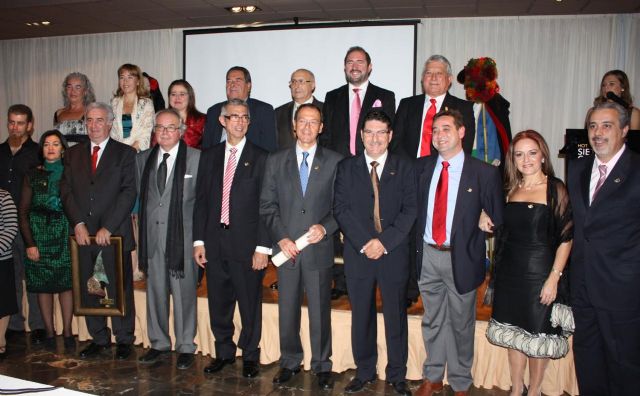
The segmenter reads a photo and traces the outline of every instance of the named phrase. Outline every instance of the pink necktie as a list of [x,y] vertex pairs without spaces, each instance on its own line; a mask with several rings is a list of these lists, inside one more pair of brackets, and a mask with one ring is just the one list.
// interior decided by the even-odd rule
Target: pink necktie
[[353,90],[355,95],[351,106],[350,117],[350,151],[352,155],[356,155],[356,138],[358,131],[358,124],[359,118],[361,111],[361,100],[359,94],[360,88],[354,88]]
[[228,160],[227,165],[224,176],[223,183],[222,207],[221,210],[221,223],[228,225],[229,223],[229,208],[230,192],[236,168],[236,156],[237,148],[229,148],[230,154]]
[[600,175],[594,190],[591,201],[593,202],[599,190],[600,190],[606,179],[607,167],[607,166],[603,164],[598,166],[598,168]]

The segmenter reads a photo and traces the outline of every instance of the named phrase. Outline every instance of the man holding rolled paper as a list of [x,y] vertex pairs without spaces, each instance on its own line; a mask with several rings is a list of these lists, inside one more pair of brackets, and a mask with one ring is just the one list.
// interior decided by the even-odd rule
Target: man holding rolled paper
[[300,365],[303,359],[303,350],[300,338],[300,328],[302,293],[306,291],[308,306],[312,354],[311,368],[318,378],[319,389],[329,389],[333,387],[331,353],[331,288],[334,251],[332,235],[338,227],[332,213],[333,186],[337,164],[343,157],[334,151],[318,146],[317,139],[322,130],[322,112],[315,104],[302,104],[294,116],[294,130],[297,138],[295,146],[272,154],[267,159],[260,201],[260,213],[269,231],[271,239],[277,242],[273,253],[282,252],[288,259],[278,267],[279,290],[279,321],[281,358],[279,371],[273,380],[274,384],[284,384],[300,371]]

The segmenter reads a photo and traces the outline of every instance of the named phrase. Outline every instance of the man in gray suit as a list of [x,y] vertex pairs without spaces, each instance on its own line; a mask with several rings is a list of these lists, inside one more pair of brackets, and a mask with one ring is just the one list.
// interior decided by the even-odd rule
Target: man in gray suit
[[[333,234],[338,228],[332,212],[333,185],[337,164],[342,159],[340,154],[318,146],[317,138],[322,129],[322,111],[313,104],[302,104],[294,116],[294,128],[297,138],[295,146],[272,154],[267,159],[260,201],[260,211],[273,241],[278,241],[274,253],[281,251],[290,259],[278,268],[279,290],[279,319],[281,356],[280,363],[281,368],[272,381],[276,384],[282,384],[288,381],[299,371],[304,356],[299,334],[300,330],[301,304],[303,290],[307,295],[312,350],[311,367],[318,379],[318,386],[324,390],[333,388],[331,353],[331,291],[333,256]],[[307,232],[309,245],[303,250],[298,249],[293,241]]]
[[140,200],[140,225],[138,253],[140,270],[147,275],[147,332],[152,347],[138,362],[151,365],[164,353],[171,351],[171,340],[169,334],[169,292],[173,297],[173,306],[175,337],[175,348],[178,352],[177,369],[187,369],[193,364],[196,347],[194,340],[196,332],[196,309],[197,267],[192,258],[192,229],[196,179],[200,155],[198,150],[188,147],[181,139],[185,127],[175,109],[160,110],[156,115],[154,130],[158,145],[136,155],[137,186]]

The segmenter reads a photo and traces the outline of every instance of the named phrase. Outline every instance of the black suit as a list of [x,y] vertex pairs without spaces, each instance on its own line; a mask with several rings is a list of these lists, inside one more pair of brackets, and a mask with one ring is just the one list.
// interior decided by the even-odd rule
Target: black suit
[[[345,271],[352,310],[352,344],[354,359],[357,366],[356,377],[364,381],[376,378],[377,352],[377,337],[375,287],[379,285],[382,297],[388,360],[386,371],[386,381],[396,382],[405,381],[408,343],[407,335],[406,288],[409,270],[409,234],[416,217],[416,193],[415,176],[412,163],[404,158],[390,153],[382,170],[379,187],[380,214],[383,232],[379,234],[375,231],[372,215],[374,204],[372,183],[364,155],[346,158],[339,164],[335,182],[334,215],[345,236],[344,253]],[[372,238],[379,238],[387,253],[377,260],[369,259],[359,251]]]
[[[121,236],[123,240],[123,251],[125,302],[125,317],[112,317],[112,326],[118,344],[131,344],[134,340],[134,312],[131,258],[130,252],[135,248],[131,218],[131,213],[136,197],[135,164],[135,149],[109,138],[99,161],[94,175],[91,169],[91,142],[80,143],[67,150],[64,159],[64,171],[60,186],[61,197],[65,213],[69,220],[72,234],[77,224],[84,223],[90,235],[94,235],[102,228],[109,230],[113,236]],[[110,330],[106,327],[106,317],[86,316],[86,323],[94,343],[101,345],[111,344]],[[99,249],[95,245],[80,248],[80,261],[83,276],[93,274],[93,257]],[[97,300],[95,296],[84,296],[90,301]],[[111,269],[106,268],[109,278],[114,279],[110,275]],[[81,279],[81,284],[86,284],[86,276]]]
[[[393,151],[402,153],[412,158],[417,158],[419,145],[422,137],[421,134],[424,120],[423,115],[425,100],[428,100],[425,94],[421,94],[405,98],[401,100],[395,117],[393,129],[394,133],[391,145]],[[476,131],[473,107],[473,103],[456,97],[447,92],[439,111],[446,109],[454,109],[460,111],[462,115],[465,129],[465,134],[462,145],[466,154],[471,155]],[[436,150],[432,143],[430,152],[435,154]]]
[[568,184],[574,218],[574,239],[571,258],[570,277],[572,305],[576,326],[573,345],[578,383],[581,395],[634,395],[640,388],[640,293],[638,289],[640,281],[640,194],[640,156],[627,147],[607,177],[592,203],[589,202],[591,172],[594,159],[576,160],[569,163]]
[[[350,115],[349,86],[348,84],[331,91],[326,94],[324,103],[323,114],[323,132],[320,136],[320,144],[333,150],[345,156],[350,156]],[[377,100],[381,103],[381,109],[393,120],[395,112],[395,94],[388,90],[376,86],[369,82],[364,98],[361,97],[362,105],[358,125],[358,133],[356,133],[356,155],[361,153],[365,150],[359,133],[363,126],[365,116],[373,107]]]
[[[249,107],[249,112],[251,120],[246,136],[247,140],[259,147],[270,152],[274,151],[278,148],[275,117],[275,113],[273,108],[270,104],[249,97],[246,101]],[[207,110],[205,129],[203,133],[201,146],[203,150],[214,146],[221,142],[223,127],[219,120],[222,108],[226,101],[215,104]]]
[[[294,133],[292,124],[293,120],[293,116],[294,100],[280,106],[275,110],[278,134],[278,148],[280,149],[294,147],[296,142],[296,137]],[[318,101],[314,96],[312,104],[323,110],[323,102]]]
[[242,329],[238,343],[243,352],[243,359],[247,361],[259,361],[259,343],[261,335],[261,310],[262,290],[261,283],[264,272],[252,270],[252,257],[257,246],[270,247],[271,243],[265,226],[259,215],[259,201],[265,163],[268,154],[245,139],[245,145],[238,159],[230,194],[229,229],[221,228],[221,213],[225,155],[226,143],[221,143],[202,152],[199,163],[194,218],[193,241],[203,241],[208,261],[206,268],[207,289],[211,326],[215,339],[216,358],[235,359],[236,347],[232,339],[234,332],[233,318],[236,301],[238,302],[242,324]]

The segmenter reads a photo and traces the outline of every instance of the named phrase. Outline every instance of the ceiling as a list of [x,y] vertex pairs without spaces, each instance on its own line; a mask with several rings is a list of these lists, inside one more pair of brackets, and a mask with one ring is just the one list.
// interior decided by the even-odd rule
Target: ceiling
[[[172,28],[191,28],[275,23],[280,24],[293,23],[295,17],[301,22],[346,21],[458,17],[507,16],[625,13],[640,13],[640,0],[411,0],[93,0],[0,0],[0,40],[37,37]],[[234,5],[257,5],[262,10],[253,14],[231,14],[224,8]],[[51,21],[49,26],[26,26],[27,22]]]

